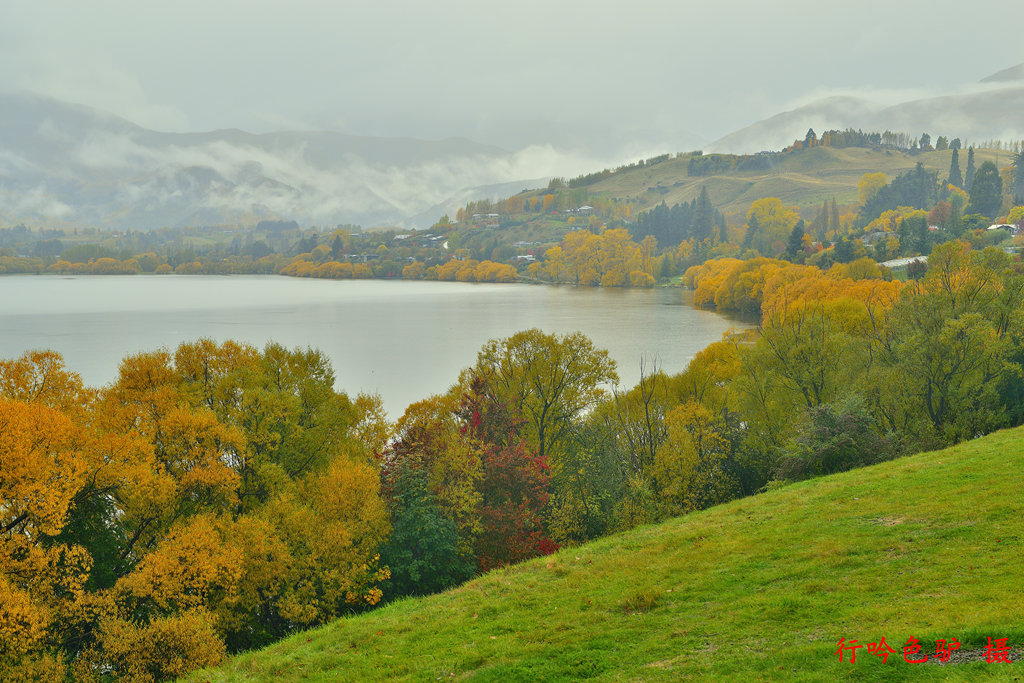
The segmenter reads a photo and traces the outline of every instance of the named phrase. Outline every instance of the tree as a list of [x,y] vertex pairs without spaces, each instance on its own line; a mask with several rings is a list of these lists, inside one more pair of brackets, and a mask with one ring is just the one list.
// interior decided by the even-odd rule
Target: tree
[[538,456],[547,457],[557,471],[559,457],[566,446],[573,422],[605,395],[604,385],[616,382],[618,378],[614,363],[606,351],[596,349],[590,339],[580,333],[572,333],[561,337],[533,329],[517,333],[509,338],[489,341],[480,352],[474,369],[499,401],[521,416],[525,422],[523,429],[527,444],[536,450]]
[[858,182],[858,199],[862,205],[870,200],[883,187],[888,183],[888,176],[882,172],[877,172],[873,173],[865,173]]
[[541,512],[548,501],[549,468],[546,459],[528,448],[520,433],[523,421],[519,414],[497,396],[482,377],[471,371],[462,378],[462,384],[469,384],[463,390],[459,412],[462,433],[480,444],[483,473],[480,481],[482,533],[478,536],[475,551],[477,563],[482,571],[554,551],[558,547],[548,539],[542,527]]
[[755,220],[759,234],[755,235],[754,244],[755,248],[763,254],[772,256],[784,250],[786,242],[793,228],[799,220],[799,215],[796,207],[784,205],[781,200],[775,197],[766,197],[753,202],[747,212],[747,221]]
[[889,184],[879,190],[860,210],[860,220],[866,223],[882,215],[885,211],[907,206],[919,209],[930,209],[938,199],[939,186],[936,172],[925,169],[922,163],[918,162],[914,169],[893,179]]
[[897,452],[890,439],[883,435],[861,397],[854,394],[832,403],[814,407],[808,410],[809,418],[796,435],[787,455],[781,460],[777,476],[781,479],[800,479],[834,473],[872,464],[891,458]]
[[798,255],[803,253],[803,239],[805,235],[805,229],[804,222],[801,218],[794,227],[790,235],[786,253],[787,257],[791,260],[796,259]]
[[931,148],[931,137],[928,133],[923,133],[920,139],[920,146],[922,151],[929,151]]
[[998,215],[1002,204],[1002,194],[1003,182],[994,163],[986,160],[979,168],[970,186],[970,203],[967,209],[967,213],[979,213],[991,219]]
[[968,150],[968,159],[964,179],[964,183],[962,187],[968,191],[970,191],[974,180],[975,174],[974,149],[972,145]]
[[1013,190],[1015,204],[1024,204],[1024,149],[1015,155],[1012,162],[1014,183]]
[[756,215],[751,215],[748,220],[747,229],[746,229],[742,243],[742,248],[745,250],[752,248],[760,230],[760,227]]
[[955,147],[952,152],[952,157],[948,177],[948,183],[957,187],[962,188],[964,183],[959,164],[958,155],[958,151]]
[[715,225],[715,210],[710,200],[706,186],[702,186],[697,201],[693,221],[693,236],[698,243],[712,238]]
[[692,400],[672,409],[666,417],[667,437],[657,452],[653,470],[659,494],[658,503],[663,516],[676,515],[705,508],[729,499],[734,492],[737,483],[725,472],[724,463],[731,450],[730,443],[721,433],[721,427],[708,409]]
[[458,553],[458,532],[455,522],[444,515],[437,504],[435,495],[428,487],[424,471],[404,470],[396,474],[389,494],[393,532],[381,550],[381,562],[391,570],[390,595],[394,597],[434,593],[459,584],[473,576],[475,569],[474,563]]

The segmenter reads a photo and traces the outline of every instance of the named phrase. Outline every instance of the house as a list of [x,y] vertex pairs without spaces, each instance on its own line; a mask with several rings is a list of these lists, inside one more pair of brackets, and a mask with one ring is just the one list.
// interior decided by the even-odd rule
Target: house
[[990,231],[1001,229],[1005,230],[1012,235],[1017,235],[1019,231],[1018,226],[1011,224],[993,224],[986,229]]
[[888,269],[895,273],[906,272],[910,264],[916,262],[924,264],[928,261],[928,256],[917,256],[915,257],[910,257],[894,259],[880,263],[879,265]]

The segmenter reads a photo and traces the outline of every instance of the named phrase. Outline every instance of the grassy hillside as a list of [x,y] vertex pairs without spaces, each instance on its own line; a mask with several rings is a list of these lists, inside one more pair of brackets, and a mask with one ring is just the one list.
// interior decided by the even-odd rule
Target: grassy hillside
[[[1013,659],[1024,659],[1021,581],[1024,570],[1024,429],[1004,431],[952,448],[786,487],[664,523],[627,532],[488,575],[445,594],[404,601],[297,636],[265,650],[234,658],[223,669],[196,673],[194,681],[441,679],[496,681],[596,678],[602,680],[886,680],[1010,678],[1023,666],[978,661],[988,638],[1009,638]],[[963,645],[955,664],[905,664],[902,647],[912,635],[921,642],[923,653],[935,653],[935,640],[957,638]],[[886,663],[862,647],[853,664],[834,655],[841,637],[866,645],[883,637],[895,652]]]
[[[617,173],[587,187],[589,193],[638,200],[645,209],[664,201],[669,205],[694,199],[703,184],[707,186],[711,200],[729,219],[738,219],[745,214],[751,202],[762,197],[775,196],[790,204],[809,209],[817,209],[825,199],[835,197],[841,205],[857,202],[857,184],[864,173],[882,171],[892,177],[911,169],[920,161],[928,168],[938,171],[940,180],[948,175],[952,150],[926,152],[914,156],[898,151],[857,148],[816,147],[788,155],[778,166],[766,171],[750,171],[700,177],[687,176],[688,157],[681,157],[650,166]],[[1004,166],[1010,163],[1010,152],[978,149],[976,153],[976,165],[989,160]],[[966,169],[967,151],[960,150],[960,167]]]

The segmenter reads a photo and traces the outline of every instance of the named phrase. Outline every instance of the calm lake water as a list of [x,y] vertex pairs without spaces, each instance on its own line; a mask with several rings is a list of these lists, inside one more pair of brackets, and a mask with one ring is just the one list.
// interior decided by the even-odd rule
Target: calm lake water
[[457,380],[460,370],[473,364],[484,342],[535,327],[549,333],[583,332],[615,359],[623,386],[632,386],[639,378],[640,359],[655,360],[668,372],[679,372],[697,352],[731,328],[750,325],[689,307],[691,292],[678,289],[628,290],[542,286],[365,280],[334,281],[265,276],[0,276],[0,358],[13,358],[30,349],[52,349],[62,353],[68,366],[81,374],[87,385],[101,386],[114,380],[120,359],[136,352],[176,347],[180,342],[208,336],[218,341],[233,339],[261,346],[272,340],[287,346],[317,347],[331,359],[341,391],[379,393],[391,417],[398,417],[410,403],[444,391]]

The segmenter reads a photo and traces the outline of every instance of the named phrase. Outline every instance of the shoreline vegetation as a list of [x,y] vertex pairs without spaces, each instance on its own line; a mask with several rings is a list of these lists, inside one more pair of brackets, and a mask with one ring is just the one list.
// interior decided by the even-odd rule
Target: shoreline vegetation
[[[919,141],[903,134],[827,131],[819,136],[812,131],[782,151],[755,155],[669,154],[574,179],[553,178],[547,188],[523,192],[503,200],[471,202],[426,230],[407,231],[399,228],[366,230],[354,225],[304,229],[291,221],[263,220],[249,226],[167,228],[146,232],[17,225],[0,229],[0,273],[117,274],[267,274],[336,279],[360,278],[429,279],[475,282],[538,281],[586,286],[647,287],[678,280],[688,269],[713,259],[773,258],[827,269],[867,258],[881,263],[904,257],[926,257],[936,245],[953,240],[968,241],[976,250],[995,245],[1013,252],[1024,247],[1024,174],[1020,142],[994,149],[963,149],[959,140],[923,135]],[[769,184],[784,175],[793,188],[770,195]]]

